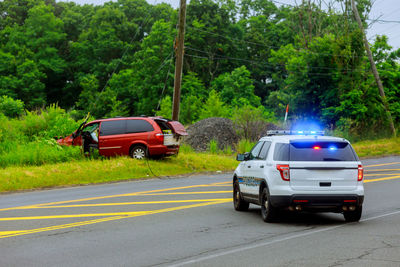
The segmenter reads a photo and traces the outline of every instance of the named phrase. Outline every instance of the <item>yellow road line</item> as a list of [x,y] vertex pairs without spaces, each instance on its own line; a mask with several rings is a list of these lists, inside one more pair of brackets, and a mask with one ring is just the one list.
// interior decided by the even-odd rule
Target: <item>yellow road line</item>
[[146,214],[151,211],[137,211],[135,212],[128,212],[106,213],[99,213],[83,214],[79,214],[57,215],[36,216],[16,217],[10,217],[0,218],[0,221],[16,221],[35,220],[56,219],[80,218],[89,217],[99,217],[120,216],[130,216],[140,214]]
[[53,226],[41,228],[26,230],[12,231],[8,231],[0,232],[0,239],[3,238],[28,234],[42,232],[60,229],[70,228],[92,224],[109,221],[114,220],[121,219],[126,217],[117,216],[115,217],[110,217],[99,219],[87,221],[78,222],[74,223]]
[[229,191],[205,191],[187,192],[179,192],[161,193],[151,193],[141,194],[141,196],[153,196],[170,195],[183,195],[200,194],[211,194],[228,193],[232,193],[232,190],[227,190]]
[[369,172],[367,173],[372,172],[377,172],[392,171],[400,171],[400,169],[376,169],[372,170],[366,170],[366,172]]
[[[42,232],[61,229],[69,228],[87,225],[103,222],[116,220],[129,218],[141,216],[146,215],[161,213],[180,210],[192,208],[205,206],[226,203],[228,201],[219,201],[211,202],[195,204],[184,206],[169,208],[159,210],[151,211],[147,213],[140,213],[127,216],[116,216],[99,219],[80,222],[68,224],[60,225],[53,226],[28,230],[14,231],[10,231],[0,232],[0,238],[6,238],[16,236],[24,235],[34,233]],[[229,202],[230,201],[233,201],[230,198]]]
[[387,180],[398,179],[400,178],[400,174],[399,176],[385,177],[384,178],[370,179],[364,180],[364,183],[373,182],[382,181]]
[[376,173],[374,174],[364,174],[364,176],[381,176],[396,175],[400,175],[400,173]]
[[0,211],[19,209],[24,208],[28,208],[34,206],[42,206],[53,205],[70,203],[87,201],[94,200],[113,198],[119,197],[134,196],[141,195],[146,193],[150,193],[161,192],[192,188],[203,187],[213,187],[226,186],[224,185],[232,182],[219,182],[217,183],[206,184],[187,186],[181,187],[169,188],[153,190],[137,192],[132,193],[120,194],[97,197],[94,197],[78,199],[63,201],[44,203],[35,205],[31,205],[15,207],[0,209]]
[[219,198],[215,199],[203,199],[181,200],[159,201],[152,201],[130,202],[122,202],[110,203],[88,204],[64,205],[48,206],[31,206],[28,208],[25,207],[15,208],[15,210],[30,209],[42,209],[63,208],[67,208],[88,207],[94,207],[115,206],[131,205],[158,204],[179,203],[183,203],[204,202],[209,202],[227,200],[232,200],[232,198]]
[[392,162],[390,163],[379,164],[371,165],[367,165],[363,167],[371,167],[384,166],[389,165],[400,164],[400,162]]

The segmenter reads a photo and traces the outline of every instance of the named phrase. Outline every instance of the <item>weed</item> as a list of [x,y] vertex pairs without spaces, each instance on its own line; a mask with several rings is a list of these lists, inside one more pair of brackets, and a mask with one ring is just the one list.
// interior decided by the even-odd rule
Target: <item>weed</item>
[[249,152],[256,143],[257,142],[251,142],[251,141],[246,139],[241,139],[237,145],[236,149],[238,153],[242,153]]
[[212,139],[209,144],[209,152],[213,154],[217,154],[219,153],[218,142],[214,139]]

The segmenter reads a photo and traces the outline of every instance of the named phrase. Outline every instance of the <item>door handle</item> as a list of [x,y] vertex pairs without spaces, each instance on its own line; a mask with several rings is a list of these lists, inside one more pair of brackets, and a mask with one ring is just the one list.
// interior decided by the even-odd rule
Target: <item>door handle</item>
[[251,168],[251,165],[246,166],[249,168]]
[[260,168],[264,168],[264,165],[261,165]]

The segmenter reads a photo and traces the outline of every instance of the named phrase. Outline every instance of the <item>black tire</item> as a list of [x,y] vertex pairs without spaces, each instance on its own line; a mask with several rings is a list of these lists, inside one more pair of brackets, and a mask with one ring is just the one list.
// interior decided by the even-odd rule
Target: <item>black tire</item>
[[247,211],[249,207],[249,202],[246,201],[242,198],[238,181],[236,180],[233,185],[233,199],[234,207],[236,211]]
[[274,222],[277,216],[277,208],[273,207],[270,200],[270,197],[268,188],[264,188],[261,195],[261,215],[264,222]]
[[141,145],[136,145],[131,149],[130,154],[131,157],[137,159],[143,159],[147,157],[148,157],[147,148],[145,146]]
[[362,206],[357,206],[355,211],[349,211],[343,212],[344,217],[346,222],[358,222],[360,220],[362,213]]

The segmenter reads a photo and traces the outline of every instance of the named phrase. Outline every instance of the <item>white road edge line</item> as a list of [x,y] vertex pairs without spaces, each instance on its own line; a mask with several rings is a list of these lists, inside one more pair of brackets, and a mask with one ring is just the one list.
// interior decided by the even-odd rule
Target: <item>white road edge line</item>
[[[230,250],[201,257],[175,264],[169,265],[167,266],[175,267],[182,266],[190,264],[199,263],[199,262],[231,254],[248,250],[265,246],[297,238],[306,236],[331,230],[345,226],[350,224],[342,224],[338,225],[308,232],[278,239],[254,245],[249,245],[242,247]],[[397,214],[400,214],[400,210],[395,212],[393,212],[364,219],[360,220],[360,222],[368,221],[377,219]]]

